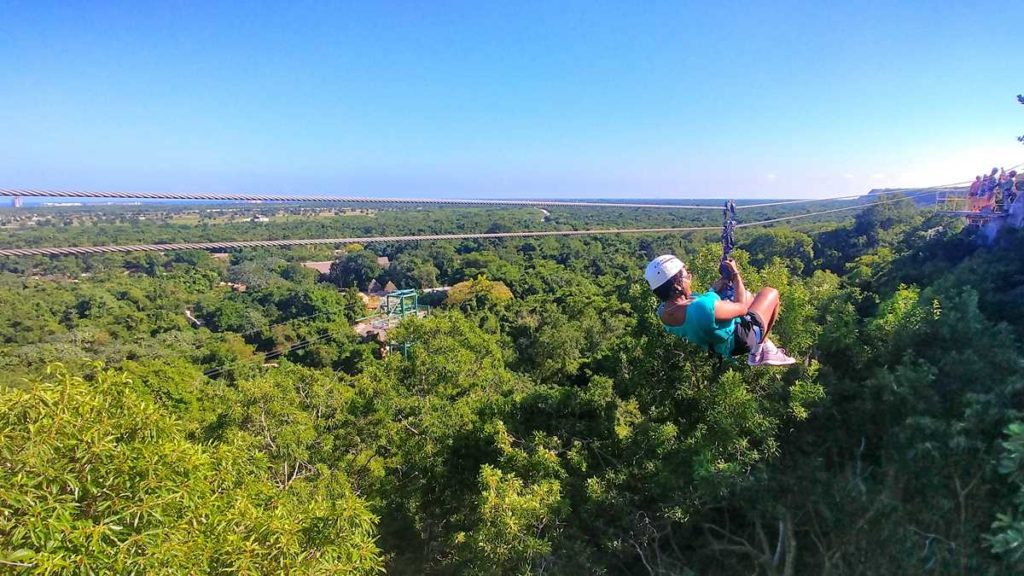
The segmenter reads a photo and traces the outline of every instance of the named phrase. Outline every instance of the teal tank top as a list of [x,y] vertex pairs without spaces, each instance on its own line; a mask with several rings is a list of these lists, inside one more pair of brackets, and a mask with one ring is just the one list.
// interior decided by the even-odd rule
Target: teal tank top
[[[734,346],[736,324],[739,318],[723,321],[716,321],[714,317],[714,304],[722,298],[713,290],[696,296],[687,308],[685,321],[682,325],[676,326],[663,325],[666,331],[701,347],[712,350],[719,355],[726,358],[731,357]],[[665,304],[660,304],[657,312],[660,317]]]

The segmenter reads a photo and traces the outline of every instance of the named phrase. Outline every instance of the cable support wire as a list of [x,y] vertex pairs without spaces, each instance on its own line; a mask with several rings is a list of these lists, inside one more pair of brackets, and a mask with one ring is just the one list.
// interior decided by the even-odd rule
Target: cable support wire
[[[0,189],[0,197],[73,198],[169,200],[190,200],[240,202],[291,202],[408,205],[479,206],[507,207],[512,206],[537,207],[579,207],[719,210],[720,206],[717,201],[709,204],[686,204],[596,201],[501,199],[404,198],[360,197],[321,195],[302,196],[288,195],[257,195],[202,193],[95,191],[48,189],[12,189]],[[736,209],[759,208],[792,204],[852,200],[865,197],[854,195],[844,195],[835,197],[776,201],[772,202],[738,205]],[[966,182],[934,187],[938,189],[970,184]],[[903,193],[900,191],[875,193],[876,196]]]
[[289,195],[265,195],[153,192],[90,191],[50,189],[0,189],[0,197],[86,198],[109,199],[190,200],[241,202],[290,202],[418,205],[429,204],[459,206],[475,206],[580,207],[608,207],[718,210],[717,203],[704,205],[690,204],[667,204],[632,202],[615,202],[552,200],[480,199],[410,198],[363,197],[320,195],[301,196]]
[[[734,206],[737,210],[742,209],[748,209],[821,202],[830,201],[841,201],[863,199],[870,196],[860,195],[850,195],[821,199],[800,199],[741,205]],[[912,189],[915,192],[929,193],[946,189],[967,186],[971,183],[968,181],[949,184],[918,189],[919,188]],[[890,191],[874,193],[871,197],[886,196],[897,194],[907,194],[911,189],[899,189]]]
[[[492,233],[475,233],[336,238],[271,240],[261,240],[226,242],[177,243],[138,245],[0,249],[0,256],[55,256],[154,251],[205,250],[313,245],[367,244],[386,242],[399,242],[543,237],[556,236],[578,236],[624,234],[671,234],[676,233],[720,230],[720,226],[693,226],[685,227],[535,231]],[[931,190],[915,194],[838,208],[740,224],[736,227],[751,227],[783,221],[864,208],[930,194]]]
[[785,216],[748,223],[739,223],[735,224],[735,228],[741,228],[766,225],[779,222],[803,218],[811,216],[821,215],[850,210],[854,208],[884,204],[904,199],[911,199],[931,194],[932,190],[908,196],[897,198],[861,205],[854,207],[846,207],[819,211],[814,213]]
[[[362,307],[365,311],[365,304],[358,302],[341,307],[339,310],[323,311],[307,315],[295,317],[273,323],[265,327],[255,328],[241,333],[229,332],[228,333],[211,331],[209,333],[210,337],[223,334],[230,334],[239,336],[244,338],[260,332],[269,331],[274,328],[292,323],[335,314]],[[187,352],[192,353],[196,352],[210,345],[210,341],[204,341],[191,345],[186,348]],[[162,353],[158,351],[151,354],[146,355],[136,358],[139,360],[151,359],[160,357]],[[364,319],[358,317],[356,321]]]
[[[284,349],[278,350],[274,350],[264,353],[262,360],[263,362],[307,347],[328,338],[332,335],[330,330],[328,330],[318,336],[302,340]],[[203,376],[210,377],[220,374],[233,368],[238,365],[251,362],[251,359],[238,361],[204,371]],[[271,327],[326,314],[328,312],[322,312],[316,314],[294,318],[271,325]],[[347,310],[359,306],[363,306],[361,302],[341,308]],[[357,318],[356,322],[372,319],[374,315]],[[197,349],[203,346],[201,344]]]
[[[261,360],[264,362],[292,352],[297,351],[324,340],[332,336],[331,332],[328,331],[315,337],[304,340],[297,343],[284,349],[271,351],[264,354]],[[208,377],[212,377],[230,370],[239,365],[251,363],[252,359],[244,359],[205,371],[202,376]]]
[[[307,347],[330,338],[333,334],[329,330],[317,336],[300,341],[284,349],[278,350],[273,350],[265,353],[260,361],[264,362]],[[244,359],[204,371],[202,376],[210,378],[231,370],[240,365],[251,363],[253,359]],[[370,319],[373,316],[361,317],[357,321]],[[299,320],[298,318],[289,321]]]

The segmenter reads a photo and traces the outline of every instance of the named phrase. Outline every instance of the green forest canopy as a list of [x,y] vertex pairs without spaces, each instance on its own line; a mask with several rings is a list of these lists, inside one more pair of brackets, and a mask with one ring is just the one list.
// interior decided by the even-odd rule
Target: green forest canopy
[[[699,574],[1008,573],[1022,569],[1024,542],[1024,420],[1021,416],[1024,237],[1011,230],[983,248],[970,233],[903,202],[789,227],[742,229],[736,254],[750,287],[776,286],[784,299],[777,340],[805,362],[787,371],[724,365],[661,331],[640,273],[647,258],[669,251],[682,256],[702,286],[714,279],[720,254],[713,235],[528,239],[370,245],[335,254],[324,248],[237,251],[224,258],[198,251],[0,261],[0,465],[0,562],[15,572],[271,573],[518,574]],[[67,245],[235,238],[444,232],[462,229],[681,225],[660,211],[563,209],[543,220],[537,210],[397,210],[252,224],[143,220],[79,212],[8,232],[5,245]],[[380,359],[376,344],[362,341],[349,326],[367,310],[357,290],[371,280],[416,288],[453,287],[427,318],[404,321],[389,337],[407,351]],[[337,260],[324,278],[301,262]]]

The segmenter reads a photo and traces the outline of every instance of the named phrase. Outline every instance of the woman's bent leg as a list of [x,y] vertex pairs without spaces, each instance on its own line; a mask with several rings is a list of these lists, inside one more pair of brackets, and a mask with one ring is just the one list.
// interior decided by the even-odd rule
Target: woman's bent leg
[[787,355],[784,350],[777,347],[767,337],[768,332],[770,331],[778,317],[780,306],[779,293],[775,288],[766,287],[758,292],[750,306],[749,309],[757,314],[765,324],[763,337],[755,358],[753,353],[747,363],[754,365],[784,366],[796,363],[795,359]]
[[773,326],[778,316],[779,310],[779,291],[770,287],[762,288],[755,296],[750,305],[749,309],[757,313],[765,323],[764,330],[766,336]]

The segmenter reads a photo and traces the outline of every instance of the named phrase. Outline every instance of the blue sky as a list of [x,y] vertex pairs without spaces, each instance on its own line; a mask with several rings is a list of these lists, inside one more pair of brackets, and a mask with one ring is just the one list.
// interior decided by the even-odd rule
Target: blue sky
[[1024,109],[1013,97],[1024,90],[1019,30],[1024,4],[1017,1],[707,2],[237,2],[0,2],[0,187],[280,192],[434,196],[601,197],[803,197],[865,192],[872,187],[937,184],[968,179],[992,166],[1024,163],[1024,148],[1014,138],[1024,132]]

